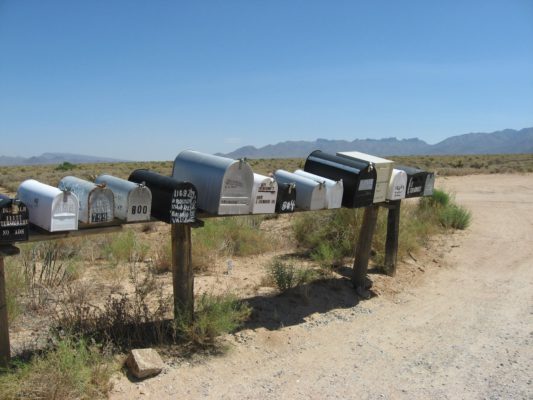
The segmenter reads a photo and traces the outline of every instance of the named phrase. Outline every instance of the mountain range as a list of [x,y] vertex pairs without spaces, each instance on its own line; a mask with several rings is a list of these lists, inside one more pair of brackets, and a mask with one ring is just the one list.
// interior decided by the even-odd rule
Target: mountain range
[[25,165],[59,164],[63,162],[69,162],[74,164],[87,163],[114,162],[120,162],[124,160],[103,157],[82,155],[67,153],[44,153],[41,155],[27,158],[23,157],[13,157],[0,155],[0,166]]
[[388,138],[380,139],[356,139],[352,141],[342,140],[318,139],[314,141],[287,141],[258,148],[251,146],[246,146],[225,154],[217,154],[232,158],[292,158],[305,157],[314,150],[320,150],[330,153],[334,153],[338,151],[358,151],[380,156],[425,155],[493,154],[526,153],[533,153],[533,127],[519,130],[507,129],[490,133],[471,133],[450,137],[433,145],[417,138],[407,139]]

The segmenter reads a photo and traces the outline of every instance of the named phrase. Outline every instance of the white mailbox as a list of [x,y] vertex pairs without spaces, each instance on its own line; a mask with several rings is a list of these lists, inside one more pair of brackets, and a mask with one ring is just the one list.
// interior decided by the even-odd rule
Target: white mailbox
[[95,183],[99,184],[103,184],[113,192],[114,198],[114,213],[115,217],[128,222],[150,221],[152,201],[152,195],[150,189],[144,184],[131,182],[127,180],[105,174],[96,177]]
[[296,191],[296,206],[305,210],[317,210],[326,208],[326,191],[324,183],[320,183],[308,178],[283,170],[276,170],[274,174],[276,180],[280,183],[287,184],[294,183]]
[[343,190],[343,180],[336,181],[314,174],[298,169],[294,173],[301,176],[308,178],[320,183],[324,183],[326,191],[326,207],[330,209],[340,208],[342,204]]
[[251,199],[254,180],[252,168],[243,160],[236,160],[189,150],[184,150],[175,158],[172,174],[173,178],[178,180],[192,183],[198,191],[198,208],[215,215],[249,214],[251,210]]
[[79,198],[79,221],[88,224],[110,222],[114,220],[114,201],[113,192],[104,185],[100,185],[72,176],[68,176],[61,179],[58,187],[62,190],[67,190],[73,192]]
[[394,161],[356,151],[352,151],[348,152],[338,152],[337,155],[339,156],[353,159],[366,161],[372,163],[376,171],[376,185],[374,194],[373,203],[379,203],[385,201],[392,172]]
[[435,180],[435,173],[431,172],[428,172],[425,183],[423,192],[423,196],[432,196],[434,188]]
[[396,169],[393,169],[387,192],[387,200],[400,200],[404,198],[406,193],[407,183],[407,175],[405,171]]
[[278,189],[277,181],[271,177],[266,176],[254,173],[254,182],[251,199],[252,199],[252,214],[269,213],[274,213],[275,211]]
[[78,230],[78,222],[79,202],[77,196],[71,192],[61,190],[52,186],[44,184],[33,179],[29,179],[21,183],[17,192],[17,198],[24,202],[29,212],[29,222],[50,232]]

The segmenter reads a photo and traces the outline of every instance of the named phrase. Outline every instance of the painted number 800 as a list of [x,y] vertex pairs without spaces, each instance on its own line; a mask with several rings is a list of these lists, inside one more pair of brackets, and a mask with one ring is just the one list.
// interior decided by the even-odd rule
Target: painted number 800
[[147,210],[147,206],[143,206],[139,205],[137,206],[132,206],[132,210],[131,211],[132,215],[139,214],[147,214],[148,208]]

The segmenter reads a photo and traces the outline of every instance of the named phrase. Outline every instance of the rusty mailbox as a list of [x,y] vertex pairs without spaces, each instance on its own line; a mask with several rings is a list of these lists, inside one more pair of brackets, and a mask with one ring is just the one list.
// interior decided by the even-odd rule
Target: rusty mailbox
[[307,157],[304,168],[305,171],[337,181],[343,180],[343,194],[342,205],[349,208],[364,207],[371,205],[373,201],[376,182],[376,172],[372,164],[365,162],[326,153],[319,150],[315,150]]
[[274,172],[274,176],[278,183],[290,184],[294,182],[296,189],[296,206],[304,210],[318,210],[326,208],[326,190],[324,182],[317,182],[311,179],[280,169]]
[[404,171],[407,175],[407,184],[405,198],[419,197],[423,195],[424,188],[428,172],[422,170],[417,168],[406,166],[400,165],[396,165],[395,168]]
[[267,213],[274,213],[275,211],[278,189],[278,185],[274,178],[254,173],[254,181],[251,198],[252,200],[252,214]]
[[110,175],[104,174],[97,177],[95,181],[98,184],[103,184],[113,191],[114,199],[114,213],[116,218],[129,222],[149,221],[151,216],[152,196],[150,189],[141,183],[136,183]]
[[296,205],[296,189],[294,183],[283,183],[277,182],[278,186],[278,190],[276,202],[276,207],[275,211],[278,213],[290,213],[294,212]]
[[192,223],[196,221],[197,202],[198,196],[196,188],[192,183],[179,181],[176,179],[145,169],[137,169],[131,173],[128,179],[129,181],[145,185],[150,189],[152,196],[152,202],[151,215],[155,218],[164,222],[172,224],[182,223]]
[[364,153],[355,151],[350,151],[348,152],[338,152],[337,155],[343,157],[368,162],[372,164],[376,172],[376,184],[374,194],[373,203],[385,202],[393,167],[394,161]]
[[236,160],[189,150],[185,150],[178,154],[174,162],[172,176],[177,180],[190,182],[198,189],[198,207],[208,213],[216,215],[247,214],[251,213],[251,199],[254,180],[252,168],[243,160]]
[[326,208],[331,209],[340,208],[342,205],[343,188],[343,184],[342,180],[336,181],[323,177],[298,169],[293,172],[296,174],[308,178],[325,185],[326,193]]
[[78,228],[79,202],[77,196],[69,191],[63,191],[59,189],[32,179],[21,182],[17,192],[17,198],[21,200],[28,208],[29,216],[29,222],[37,226],[50,232],[77,230]]
[[404,198],[406,193],[407,183],[407,175],[405,171],[394,168],[392,172],[387,192],[387,200],[400,200]]
[[13,199],[0,193],[0,244],[4,244],[23,241],[27,241],[29,232],[29,213],[25,204],[21,201],[17,199]]
[[72,176],[66,176],[60,180],[58,187],[62,190],[70,191],[78,197],[79,201],[79,221],[87,224],[104,223],[113,221],[114,217],[114,196],[112,191],[103,184],[98,184]]

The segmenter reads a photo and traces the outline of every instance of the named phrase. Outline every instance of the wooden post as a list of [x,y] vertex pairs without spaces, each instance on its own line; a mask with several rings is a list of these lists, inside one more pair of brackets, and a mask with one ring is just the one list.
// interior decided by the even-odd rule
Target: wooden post
[[186,318],[191,322],[193,321],[194,309],[194,276],[193,272],[191,251],[192,247],[191,238],[191,228],[189,224],[171,224],[171,230],[172,252],[172,270],[174,303],[174,314],[175,318]]
[[390,201],[389,204],[387,222],[387,229],[385,251],[384,272],[390,276],[394,276],[396,272],[397,257],[399,234],[399,228],[400,214],[401,200],[397,200],[395,201]]
[[4,256],[15,255],[19,253],[19,248],[9,245],[4,247],[0,247],[0,368],[6,368],[10,361],[11,356],[10,349],[9,328],[7,308],[7,302],[5,281],[4,260]]
[[372,205],[366,208],[365,208],[363,220],[358,241],[356,248],[352,280],[357,293],[361,297],[366,299],[370,298],[371,294],[369,290],[371,283],[367,277],[368,262],[369,262],[372,240],[375,229],[379,209],[379,205]]

